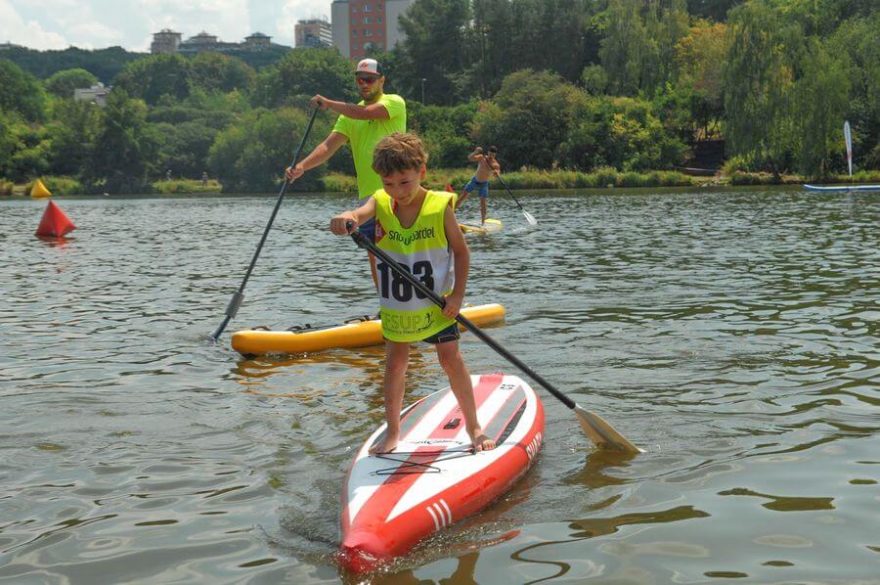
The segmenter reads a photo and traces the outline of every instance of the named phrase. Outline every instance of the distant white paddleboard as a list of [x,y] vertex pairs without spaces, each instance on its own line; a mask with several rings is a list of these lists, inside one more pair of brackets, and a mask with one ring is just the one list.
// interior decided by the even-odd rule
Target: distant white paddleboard
[[816,185],[804,184],[803,186],[806,190],[813,191],[837,192],[846,191],[880,191],[880,185]]

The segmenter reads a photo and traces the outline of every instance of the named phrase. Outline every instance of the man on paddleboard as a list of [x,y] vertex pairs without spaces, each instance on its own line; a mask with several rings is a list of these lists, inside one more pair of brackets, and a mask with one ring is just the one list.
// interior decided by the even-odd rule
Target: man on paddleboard
[[425,179],[428,156],[420,139],[416,135],[395,133],[380,141],[373,154],[373,169],[379,174],[383,186],[355,210],[343,212],[331,219],[330,228],[335,235],[346,235],[353,228],[375,220],[375,244],[446,301],[442,309],[427,298],[421,298],[413,286],[383,262],[377,265],[381,321],[386,350],[384,381],[386,433],[383,441],[371,449],[372,454],[392,452],[400,439],[400,421],[411,342],[425,341],[435,345],[440,363],[446,373],[465,420],[465,425],[475,451],[494,449],[495,442],[485,435],[478,421],[471,379],[459,349],[459,331],[455,318],[462,307],[469,268],[469,251],[454,214],[452,193],[429,191],[420,184]]
[[489,191],[489,180],[491,176],[500,174],[501,167],[496,158],[497,153],[497,149],[494,145],[489,147],[486,154],[483,153],[482,147],[478,146],[468,157],[469,161],[477,163],[477,168],[473,177],[465,186],[462,191],[455,207],[458,209],[472,191],[477,190],[480,200],[481,224],[485,224],[487,217],[487,202]]
[[[373,150],[381,139],[395,132],[406,132],[406,103],[400,95],[384,93],[385,76],[381,66],[375,59],[363,59],[357,65],[354,73],[358,91],[362,99],[357,105],[329,99],[321,95],[316,95],[311,99],[310,106],[331,110],[339,114],[336,124],[327,138],[299,163],[286,169],[286,176],[291,182],[303,175],[306,171],[321,165],[331,158],[347,141],[350,145],[355,165],[359,199],[365,199],[382,187],[382,182],[372,167]],[[360,231],[369,238],[373,239],[373,223],[360,226]]]

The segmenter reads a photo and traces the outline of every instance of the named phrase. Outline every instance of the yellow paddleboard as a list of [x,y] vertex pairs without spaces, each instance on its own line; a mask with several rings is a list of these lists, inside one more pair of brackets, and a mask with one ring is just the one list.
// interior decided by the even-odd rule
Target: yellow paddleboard
[[[297,331],[242,330],[232,334],[232,348],[244,355],[280,354],[313,352],[336,348],[352,348],[383,344],[380,319],[376,318],[343,325],[317,329],[307,328]],[[498,303],[463,308],[461,314],[480,327],[503,321],[505,314],[505,308]]]
[[503,227],[502,222],[496,219],[487,219],[484,224],[476,224],[460,223],[459,226],[463,234],[487,234],[501,231]]

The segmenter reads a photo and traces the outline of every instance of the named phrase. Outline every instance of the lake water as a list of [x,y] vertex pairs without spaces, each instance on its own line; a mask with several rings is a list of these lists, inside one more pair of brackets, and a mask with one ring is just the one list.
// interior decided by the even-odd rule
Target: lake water
[[[490,214],[506,222],[501,234],[469,238],[473,257],[468,302],[505,304],[507,323],[490,331],[496,340],[584,407],[600,414],[647,453],[628,459],[593,450],[570,411],[536,385],[548,414],[545,444],[534,468],[503,500],[432,539],[379,575],[362,578],[363,583],[406,584],[618,583],[880,583],[880,195],[770,191],[549,193],[517,197],[540,223],[530,228],[513,202],[495,189]],[[62,242],[47,242],[33,237],[46,201],[0,200],[0,582],[17,584],[188,583],[306,584],[359,582],[340,573],[335,562],[341,482],[356,449],[382,419],[382,348],[247,360],[230,349],[229,334],[239,328],[333,323],[376,311],[364,252],[325,230],[329,217],[350,202],[336,195],[292,195],[286,200],[246,289],[244,305],[216,345],[208,340],[241,281],[275,201],[275,197],[157,198],[63,198],[56,201],[79,227]],[[414,353],[406,402],[443,387],[445,379],[429,346]],[[467,333],[461,347],[473,373],[516,370]],[[479,216],[473,203],[463,210],[467,220]]]

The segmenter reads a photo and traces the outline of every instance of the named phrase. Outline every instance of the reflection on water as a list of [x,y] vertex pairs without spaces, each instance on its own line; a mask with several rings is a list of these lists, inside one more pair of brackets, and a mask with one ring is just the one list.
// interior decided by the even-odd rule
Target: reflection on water
[[[529,228],[515,206],[491,203],[506,230],[491,237],[468,239],[473,254],[467,301],[504,303],[507,319],[491,336],[587,409],[600,414],[648,452],[634,458],[594,451],[569,410],[541,390],[547,413],[546,444],[532,471],[495,505],[431,538],[380,573],[357,578],[340,574],[335,563],[342,478],[361,443],[382,419],[382,347],[246,360],[228,348],[228,332],[260,322],[278,330],[296,322],[329,324],[376,310],[367,264],[352,242],[317,229],[346,202],[334,196],[295,196],[285,203],[247,287],[245,302],[218,345],[208,341],[248,264],[275,198],[68,199],[64,208],[79,227],[74,236],[45,242],[32,235],[43,209],[31,200],[0,200],[0,332],[0,583],[340,583],[426,584],[754,582],[879,583],[880,543],[874,519],[880,498],[877,444],[880,373],[880,197],[876,194],[808,195],[796,190],[739,190],[719,193],[675,192],[524,196],[540,224]],[[432,347],[418,347],[408,374],[408,403],[446,385]],[[461,346],[472,373],[512,370],[493,351],[466,333]]]

